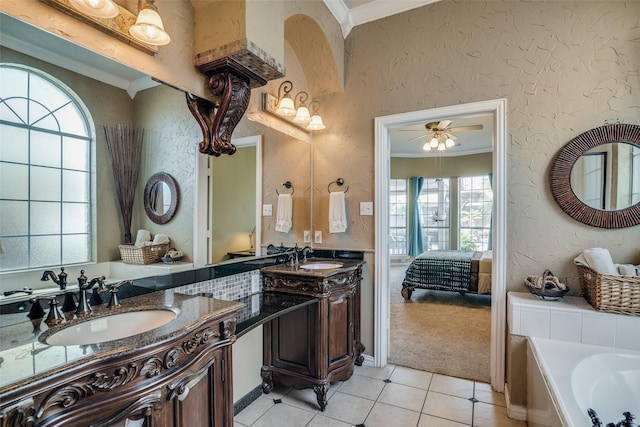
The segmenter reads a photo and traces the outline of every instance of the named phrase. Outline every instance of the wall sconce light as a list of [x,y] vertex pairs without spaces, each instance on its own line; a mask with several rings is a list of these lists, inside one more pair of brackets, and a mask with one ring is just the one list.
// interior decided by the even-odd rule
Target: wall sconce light
[[79,11],[87,15],[99,18],[113,18],[119,15],[119,7],[111,0],[70,0],[70,4]]
[[[139,12],[135,24],[129,28],[129,34],[140,42],[156,46],[167,45],[170,41],[170,37],[164,28],[160,15],[158,14],[156,5],[154,4],[155,0],[146,0],[143,6],[139,8]],[[87,1],[99,1],[97,0],[84,0]]]
[[[271,114],[285,121],[306,131],[323,130],[325,126],[319,113],[320,102],[316,101],[311,101],[308,108],[307,103],[309,96],[305,91],[298,92],[293,99],[291,93],[293,87],[292,82],[287,80],[280,85],[277,99],[268,93],[263,93],[262,106],[262,110]],[[312,114],[309,108],[311,108]]]

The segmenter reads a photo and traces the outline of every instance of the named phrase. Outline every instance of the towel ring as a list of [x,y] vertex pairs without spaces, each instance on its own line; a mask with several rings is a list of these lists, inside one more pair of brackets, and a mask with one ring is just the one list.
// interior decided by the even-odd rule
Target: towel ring
[[[330,186],[334,183],[341,187],[343,184],[344,186],[344,182],[343,178],[338,178],[338,179],[329,183],[327,189],[328,187],[328,192],[331,193]],[[349,189],[349,186],[347,186],[347,187],[344,191],[345,194]]]
[[[292,190],[290,194],[293,195],[295,190],[293,186],[290,181],[287,181],[281,184],[286,188]],[[276,188],[276,192],[279,196],[280,194]]]

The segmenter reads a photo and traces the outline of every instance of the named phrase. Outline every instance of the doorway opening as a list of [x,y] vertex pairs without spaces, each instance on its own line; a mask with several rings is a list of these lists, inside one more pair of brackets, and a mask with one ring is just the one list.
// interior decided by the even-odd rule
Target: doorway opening
[[376,253],[375,268],[376,286],[374,300],[375,319],[374,332],[375,366],[382,367],[386,365],[389,352],[390,293],[389,288],[389,197],[390,163],[390,134],[392,129],[417,123],[437,122],[455,117],[463,117],[486,114],[491,115],[493,123],[493,154],[492,159],[493,181],[493,251],[492,274],[493,281],[491,309],[491,336],[490,373],[492,388],[501,393],[504,389],[506,302],[506,120],[506,99],[493,100],[425,110],[380,117],[375,118],[375,183]]

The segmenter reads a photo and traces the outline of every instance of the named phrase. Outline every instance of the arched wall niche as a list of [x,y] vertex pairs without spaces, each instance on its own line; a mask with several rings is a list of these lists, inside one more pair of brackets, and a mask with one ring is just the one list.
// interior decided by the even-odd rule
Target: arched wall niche
[[297,14],[288,18],[285,22],[285,38],[294,51],[303,70],[310,90],[310,95],[314,98],[333,93],[344,92],[344,86],[335,57],[325,33],[315,20],[306,15]]

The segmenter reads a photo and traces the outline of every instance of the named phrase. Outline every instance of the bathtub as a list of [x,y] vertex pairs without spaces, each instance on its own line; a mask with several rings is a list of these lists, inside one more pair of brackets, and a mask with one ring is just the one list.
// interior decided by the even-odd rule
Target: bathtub
[[[616,423],[624,419],[623,412],[628,411],[636,416],[634,423],[640,422],[640,351],[636,351],[536,338],[530,337],[528,346],[527,379],[528,418],[530,426],[541,425],[571,427],[591,427],[592,423],[587,411],[590,407],[594,410],[604,425],[611,422]],[[548,394],[548,405],[544,405],[543,387],[536,386],[536,376],[540,376]]]

